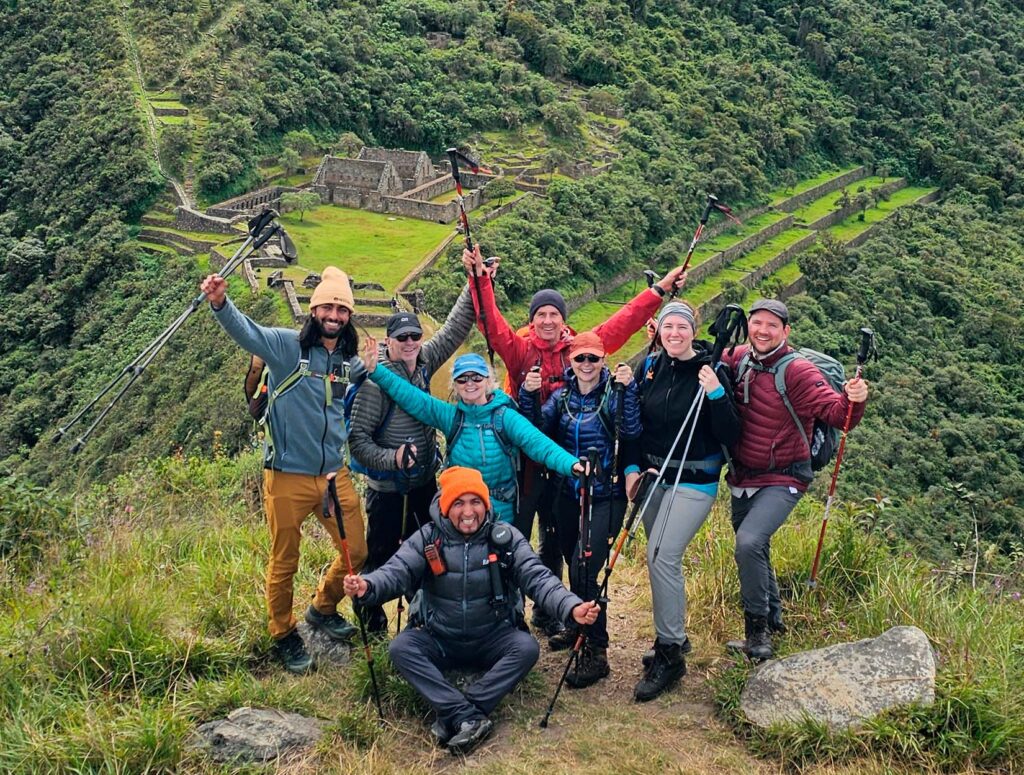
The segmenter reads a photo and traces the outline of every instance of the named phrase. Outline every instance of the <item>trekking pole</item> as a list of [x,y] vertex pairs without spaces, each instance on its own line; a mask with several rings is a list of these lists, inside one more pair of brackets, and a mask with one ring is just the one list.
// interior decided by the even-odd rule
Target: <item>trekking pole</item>
[[[459,167],[460,162],[470,169],[475,175],[482,171],[489,174],[490,170],[481,167],[456,148],[452,147],[446,151],[451,167],[451,172],[456,188],[460,221],[463,227],[465,246],[471,253],[474,248],[468,218],[465,207]],[[491,366],[494,367],[494,350],[491,344],[487,327],[486,314],[483,308],[480,287],[480,278],[474,269],[469,273],[474,285],[479,309],[479,318],[483,332]]]
[[[845,449],[845,445],[852,420],[852,416],[854,405],[850,401],[847,411],[838,448],[835,464],[833,470],[817,545],[808,585],[812,588],[816,587],[820,560],[829,517],[835,494],[838,476]],[[868,328],[860,328],[861,341],[859,350],[856,357],[857,365],[854,379],[861,378],[864,366],[870,357],[875,354],[874,343],[874,332]]]
[[[327,474],[327,487],[324,498],[324,511],[333,515],[336,521],[342,547],[343,557],[350,575],[354,572],[344,526],[342,509],[336,486],[336,473]],[[353,610],[359,624],[365,655],[371,679],[372,691],[380,721],[384,723],[384,718],[374,666],[374,658],[370,647],[364,620],[357,606],[353,605]]]
[[[127,381],[70,448],[72,454],[77,453],[84,445],[95,429],[145,370],[160,351],[187,320],[200,306],[207,297],[201,292],[180,315],[160,334],[152,341],[103,388],[57,431],[51,442],[57,444],[74,425],[120,383],[127,377]],[[232,257],[221,270],[221,275],[226,278],[251,255],[280,230],[280,226],[271,223],[277,214],[274,210],[267,208],[248,222],[248,236]]]
[[[611,481],[613,486],[618,484],[620,476],[619,473],[619,459],[621,435],[621,431],[624,413],[624,402],[626,387],[623,383],[616,381],[613,384],[613,394],[617,399],[614,415],[613,424],[613,458],[611,476]],[[625,364],[619,363],[616,368]]]
[[[699,224],[694,234],[684,261],[682,271],[685,273],[689,265],[696,246],[702,235],[710,216],[712,210],[716,210],[737,223],[741,223],[738,219],[733,216],[731,208],[720,202],[716,196],[708,193],[706,203],[703,211],[700,217]],[[674,286],[670,298],[674,298],[678,290]]]
[[[589,448],[586,455],[578,459],[585,469],[580,481],[580,513],[578,547],[578,567],[582,570],[584,590],[589,586],[589,557],[591,553],[589,524],[591,520],[593,482],[599,463],[599,451],[595,448]],[[544,716],[539,723],[540,728],[547,728],[548,722],[569,672],[577,662],[585,637],[585,628],[581,627]]]
[[[411,448],[413,437],[409,436],[405,441],[400,463],[403,475],[406,481],[403,496],[402,514],[399,541],[399,548],[403,544],[407,527],[409,493],[412,477],[410,469],[416,462],[416,455]],[[404,610],[404,595],[399,595],[397,604],[396,635],[401,632],[401,621]]]

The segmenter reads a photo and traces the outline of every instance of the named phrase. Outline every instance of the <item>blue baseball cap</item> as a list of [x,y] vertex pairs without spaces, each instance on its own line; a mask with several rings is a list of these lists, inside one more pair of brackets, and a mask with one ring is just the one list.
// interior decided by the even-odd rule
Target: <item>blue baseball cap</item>
[[460,356],[456,359],[453,365],[452,374],[453,379],[468,373],[475,373],[485,376],[489,376],[490,372],[483,357],[474,353]]

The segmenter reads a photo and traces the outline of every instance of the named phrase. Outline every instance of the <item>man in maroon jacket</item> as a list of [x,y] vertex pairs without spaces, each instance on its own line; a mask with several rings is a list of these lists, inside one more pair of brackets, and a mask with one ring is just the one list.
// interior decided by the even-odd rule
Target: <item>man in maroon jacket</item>
[[[735,375],[733,381],[737,406],[741,420],[741,431],[727,479],[732,493],[732,522],[736,535],[735,557],[738,567],[745,621],[746,651],[754,659],[767,659],[773,655],[769,631],[782,631],[781,604],[776,578],[770,560],[770,538],[780,528],[813,479],[810,450],[803,437],[812,438],[815,419],[841,429],[849,406],[853,404],[851,428],[861,420],[868,394],[867,382],[859,378],[846,382],[843,395],[835,391],[814,364],[799,356],[787,364],[784,372],[787,394],[806,434],[801,435],[775,384],[774,366],[794,349],[786,344],[790,331],[788,310],[782,301],[763,299],[752,305],[748,322],[750,346],[739,348],[725,359]],[[737,373],[737,369],[749,351],[749,364]]]

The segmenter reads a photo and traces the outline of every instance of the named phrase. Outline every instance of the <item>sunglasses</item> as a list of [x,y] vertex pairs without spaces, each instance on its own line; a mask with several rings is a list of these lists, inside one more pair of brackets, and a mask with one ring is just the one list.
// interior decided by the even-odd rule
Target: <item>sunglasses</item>
[[589,362],[590,363],[597,363],[605,356],[600,356],[595,354],[586,353],[578,355],[573,358],[574,362],[579,363]]
[[464,385],[471,381],[474,383],[479,383],[484,381],[487,378],[481,374],[471,373],[454,378],[454,382],[460,385]]
[[403,343],[411,339],[412,341],[416,342],[420,341],[422,337],[422,333],[404,333],[393,337],[397,341]]

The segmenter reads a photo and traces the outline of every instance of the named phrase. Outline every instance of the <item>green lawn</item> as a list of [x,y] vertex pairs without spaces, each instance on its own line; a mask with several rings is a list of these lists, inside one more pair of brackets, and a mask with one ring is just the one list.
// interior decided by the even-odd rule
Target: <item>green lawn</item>
[[428,201],[432,203],[443,204],[453,201],[457,198],[458,194],[457,190],[454,189],[434,197]]
[[[839,208],[837,202],[841,195],[841,191],[835,191],[816,200],[793,212],[794,217],[799,221],[810,223],[822,217]],[[847,192],[852,202],[861,190],[870,191],[882,185],[893,181],[893,177],[883,178],[875,176],[871,176],[858,181],[847,188]]]
[[790,198],[834,178],[839,177],[863,165],[855,164],[838,170],[824,172],[812,178],[800,181],[790,189],[780,188],[770,192],[772,205],[777,205]]
[[864,231],[873,224],[883,220],[888,217],[898,208],[912,203],[935,190],[931,187],[909,186],[896,192],[886,201],[880,202],[878,206],[869,208],[865,213],[864,220],[860,220],[859,214],[855,214],[828,229],[828,233],[843,242],[848,242]]
[[376,282],[391,290],[432,250],[452,231],[450,226],[430,222],[326,205],[307,211],[301,222],[297,213],[284,214],[280,220],[297,246],[301,267],[320,273],[326,265],[335,265],[349,273],[356,280],[362,282]]
[[809,230],[795,227],[784,231],[757,248],[731,264],[732,268],[748,273],[755,270],[792,245],[810,234]]
[[[768,212],[743,222],[742,226],[736,227],[734,223],[731,229],[708,241],[699,243],[691,260],[691,267],[698,266],[713,256],[752,236],[763,229],[784,219],[788,213],[774,212]],[[680,264],[685,257],[685,252],[680,257]]]

